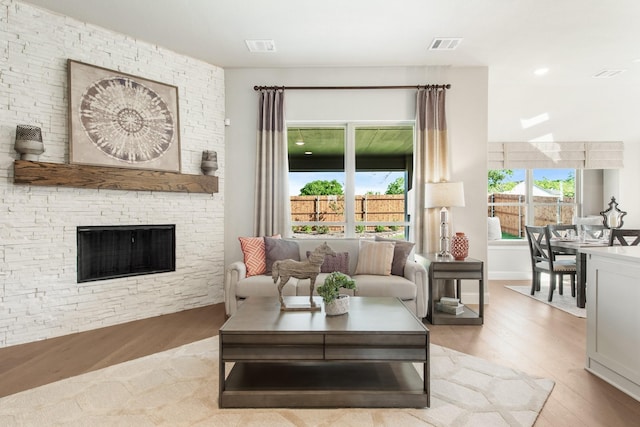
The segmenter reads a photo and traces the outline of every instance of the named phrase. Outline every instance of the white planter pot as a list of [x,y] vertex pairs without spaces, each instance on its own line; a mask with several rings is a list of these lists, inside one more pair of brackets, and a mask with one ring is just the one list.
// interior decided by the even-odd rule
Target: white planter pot
[[341,315],[347,313],[349,308],[349,295],[345,295],[341,294],[338,298],[333,301],[329,303],[325,303],[325,313],[330,316]]

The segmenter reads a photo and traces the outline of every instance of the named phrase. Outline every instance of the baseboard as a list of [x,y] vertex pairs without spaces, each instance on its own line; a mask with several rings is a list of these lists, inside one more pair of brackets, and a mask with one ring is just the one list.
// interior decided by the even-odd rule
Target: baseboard
[[515,271],[488,271],[488,280],[531,280],[532,277],[531,272]]

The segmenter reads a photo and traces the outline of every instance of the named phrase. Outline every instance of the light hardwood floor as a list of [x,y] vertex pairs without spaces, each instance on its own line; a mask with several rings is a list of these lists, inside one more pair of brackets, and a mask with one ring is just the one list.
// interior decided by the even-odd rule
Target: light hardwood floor
[[[429,326],[431,342],[524,371],[528,373],[553,379],[556,384],[537,421],[535,426],[640,426],[640,403],[584,370],[586,338],[586,321],[506,289],[504,285],[526,283],[489,281],[490,298],[485,310],[485,324],[481,326]],[[44,384],[216,335],[225,318],[223,304],[215,305],[58,338],[0,349],[0,397]]]

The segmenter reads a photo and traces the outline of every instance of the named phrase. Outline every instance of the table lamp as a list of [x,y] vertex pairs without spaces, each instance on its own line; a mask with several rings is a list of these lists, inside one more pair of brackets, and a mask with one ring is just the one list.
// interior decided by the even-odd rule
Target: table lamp
[[427,183],[425,191],[425,208],[441,208],[440,213],[440,232],[439,251],[437,255],[440,257],[450,257],[449,246],[448,217],[448,208],[453,207],[465,207],[463,182],[439,182],[437,183]]

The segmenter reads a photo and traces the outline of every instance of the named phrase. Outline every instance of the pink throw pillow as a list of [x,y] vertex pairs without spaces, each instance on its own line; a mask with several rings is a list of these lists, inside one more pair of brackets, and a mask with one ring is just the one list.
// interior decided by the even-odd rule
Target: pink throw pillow
[[[244,257],[244,262],[247,269],[247,277],[266,273],[266,257],[265,242],[263,237],[239,237],[239,239]],[[272,236],[274,238],[281,238],[280,233]]]

